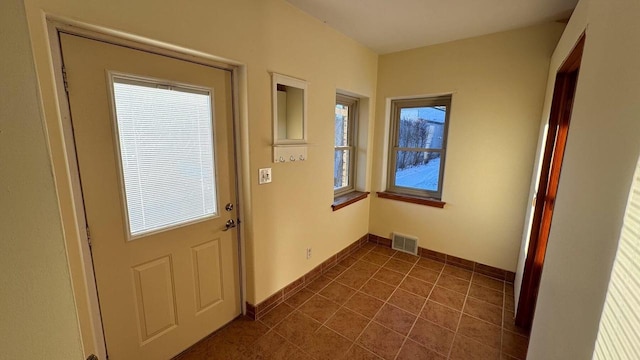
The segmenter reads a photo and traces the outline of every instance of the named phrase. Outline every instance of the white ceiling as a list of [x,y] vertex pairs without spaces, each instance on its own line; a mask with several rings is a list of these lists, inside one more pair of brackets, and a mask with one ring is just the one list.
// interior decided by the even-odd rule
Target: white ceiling
[[568,18],[579,0],[286,0],[293,5],[330,26],[381,54],[393,52],[482,35]]

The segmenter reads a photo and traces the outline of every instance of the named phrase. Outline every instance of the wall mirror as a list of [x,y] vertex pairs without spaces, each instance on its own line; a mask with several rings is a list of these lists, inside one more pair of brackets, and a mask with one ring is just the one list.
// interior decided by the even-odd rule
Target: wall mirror
[[297,144],[305,144],[307,141],[307,126],[306,122],[307,102],[307,82],[279,74],[272,73],[273,123],[274,145]]
[[302,161],[306,160],[307,154],[307,90],[308,82],[280,74],[272,73],[272,80],[273,130],[273,148],[274,162],[289,162]]

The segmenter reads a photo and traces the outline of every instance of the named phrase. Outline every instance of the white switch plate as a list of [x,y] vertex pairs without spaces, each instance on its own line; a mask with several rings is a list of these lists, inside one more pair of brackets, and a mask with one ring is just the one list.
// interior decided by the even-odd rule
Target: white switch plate
[[261,168],[263,169],[259,169],[259,184],[264,184],[271,183],[272,179],[271,168]]

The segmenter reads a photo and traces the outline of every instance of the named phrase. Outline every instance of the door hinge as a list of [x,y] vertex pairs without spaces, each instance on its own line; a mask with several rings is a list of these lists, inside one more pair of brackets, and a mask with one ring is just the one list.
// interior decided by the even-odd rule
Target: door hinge
[[87,238],[89,246],[91,247],[92,245],[92,240],[91,236],[90,229],[87,225],[86,230]]
[[62,71],[63,83],[65,91],[68,95],[69,92],[69,87],[67,74],[65,66],[63,64],[62,69]]

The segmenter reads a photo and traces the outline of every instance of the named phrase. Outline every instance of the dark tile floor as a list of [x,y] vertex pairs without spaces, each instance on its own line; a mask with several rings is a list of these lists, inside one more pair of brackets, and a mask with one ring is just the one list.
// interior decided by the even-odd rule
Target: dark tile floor
[[525,359],[528,345],[528,335],[513,325],[513,285],[476,273],[428,259],[400,253],[378,245],[366,244],[351,256],[257,321],[241,317],[179,355],[175,360],[208,359],[474,359]]

